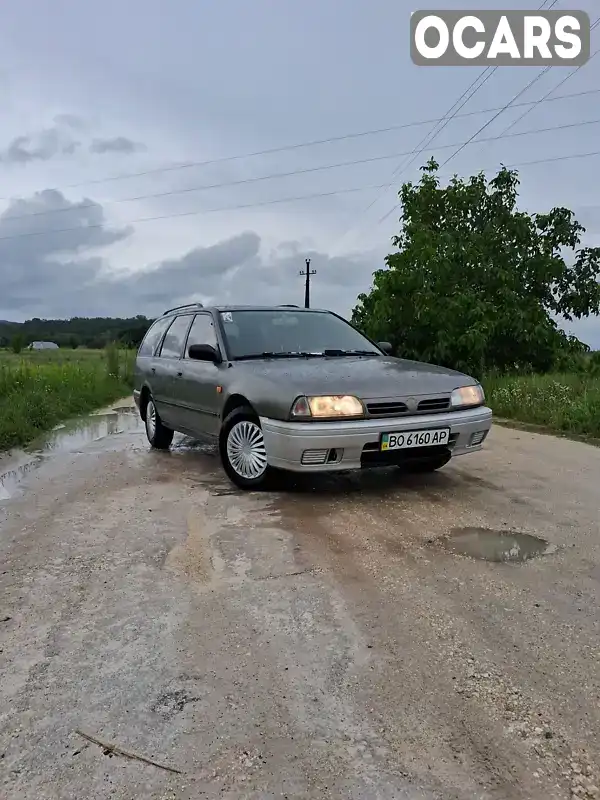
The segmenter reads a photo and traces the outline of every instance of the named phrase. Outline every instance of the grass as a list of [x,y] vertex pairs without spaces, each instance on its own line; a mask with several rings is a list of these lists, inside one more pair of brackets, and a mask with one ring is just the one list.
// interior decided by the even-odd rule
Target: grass
[[542,375],[488,377],[483,383],[488,403],[498,417],[541,426],[562,433],[595,438],[600,438],[600,375],[569,373]]
[[0,350],[0,365],[7,364],[12,365],[24,363],[35,365],[74,363],[102,362],[106,359],[105,350],[80,348],[76,349],[59,348],[55,350],[38,350],[34,351],[24,350],[17,355],[10,350]]
[[28,351],[18,354],[0,350],[0,450],[24,445],[69,417],[90,411],[127,394],[131,390],[134,353],[110,346],[105,351],[91,350]]

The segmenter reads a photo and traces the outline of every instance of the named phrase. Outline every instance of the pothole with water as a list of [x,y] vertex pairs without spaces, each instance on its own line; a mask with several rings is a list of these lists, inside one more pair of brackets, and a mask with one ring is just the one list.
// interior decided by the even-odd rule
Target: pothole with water
[[86,416],[70,420],[57,426],[51,431],[33,442],[25,448],[0,455],[0,501],[9,499],[14,495],[23,479],[49,457],[79,452],[84,446],[117,434],[139,432],[143,431],[143,424],[134,405],[124,405],[122,400],[121,404],[102,409]]
[[518,563],[527,561],[533,558],[554,554],[558,548],[541,537],[531,534],[507,530],[497,530],[480,527],[454,528],[442,541],[446,549],[453,553],[481,560],[496,562]]

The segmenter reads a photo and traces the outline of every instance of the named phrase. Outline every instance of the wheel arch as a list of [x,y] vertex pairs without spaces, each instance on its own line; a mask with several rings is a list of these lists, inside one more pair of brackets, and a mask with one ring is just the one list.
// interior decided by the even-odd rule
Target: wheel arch
[[146,417],[146,411],[149,400],[151,396],[151,392],[148,385],[144,385],[140,392],[140,406],[139,404],[140,416],[145,423]]
[[231,412],[239,408],[246,407],[251,409],[256,414],[256,410],[254,406],[247,397],[239,393],[232,393],[227,399],[223,407],[221,418],[223,422]]

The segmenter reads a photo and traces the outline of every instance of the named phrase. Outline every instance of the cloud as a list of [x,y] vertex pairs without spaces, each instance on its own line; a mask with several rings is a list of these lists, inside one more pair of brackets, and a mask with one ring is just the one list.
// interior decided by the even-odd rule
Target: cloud
[[[70,202],[59,190],[47,189],[26,199],[14,200],[0,216],[0,285],[2,289],[2,305],[6,311],[49,315],[75,315],[80,307],[92,301],[97,287],[102,291],[106,282],[102,277],[105,264],[101,256],[93,252],[127,238],[133,231],[129,228],[114,229],[107,224],[102,206],[85,197],[80,202]],[[60,230],[53,215],[44,213],[59,208],[69,209],[60,216],[66,230]]]
[[315,250],[303,250],[298,242],[283,243],[267,253],[257,232],[247,231],[207,247],[197,247],[179,257],[162,261],[151,270],[144,270],[114,282],[120,297],[127,302],[129,313],[160,313],[167,306],[198,300],[204,303],[227,304],[259,303],[264,304],[296,303],[302,306],[304,299],[304,280],[299,273],[305,266],[306,257],[311,259],[311,267],[318,270],[313,280],[311,305],[329,308],[348,315],[355,303],[357,294],[368,287],[374,270],[378,265],[371,253],[332,258]]
[[[164,260],[152,269],[135,273],[119,281],[120,291],[124,291],[132,303],[160,308],[171,303],[185,302],[193,296],[199,295],[208,300],[218,298],[221,288],[234,270],[249,269],[258,257],[261,240],[255,232],[244,232],[211,246],[194,248],[179,258]],[[250,295],[252,288],[249,284],[242,288]]]
[[68,127],[74,130],[83,131],[87,128],[86,122],[80,117],[74,114],[68,113],[55,114],[54,121],[59,127]]
[[[132,228],[114,229],[107,223],[102,205],[85,198],[72,203],[57,190],[48,189],[26,199],[14,201],[0,217],[0,318],[95,316],[159,315],[165,308],[194,300],[218,304],[304,304],[304,278],[300,275],[308,258],[316,271],[311,284],[311,306],[331,309],[348,317],[360,292],[369,290],[373,272],[382,265],[382,255],[376,252],[362,252],[333,257],[317,249],[307,249],[300,241],[284,241],[268,250],[258,232],[247,230],[209,245],[196,247],[132,273],[121,274],[110,271],[107,253],[98,252],[133,235]],[[594,318],[569,324],[570,330],[594,347],[600,347],[600,320]],[[60,215],[61,224],[74,230],[59,231],[53,214],[36,216],[40,212],[66,207],[70,210]]]
[[[72,156],[83,147],[82,137],[88,127],[83,119],[73,114],[63,113],[54,116],[53,124],[34,133],[20,135],[12,139],[4,149],[0,149],[0,162],[9,165],[25,165],[34,162],[43,162],[62,156]],[[94,138],[86,147],[89,152],[96,155],[115,154],[131,154],[146,150],[145,145],[122,136],[107,138]],[[74,137],[76,132],[79,138]]]
[[[125,315],[140,313],[159,314],[165,307],[195,299],[218,303],[266,303],[303,302],[304,283],[298,272],[304,268],[306,258],[312,258],[312,267],[317,269],[313,290],[314,305],[328,306],[347,313],[353,305],[357,293],[368,286],[373,270],[379,265],[368,255],[332,258],[313,250],[303,250],[300,242],[285,242],[268,252],[257,232],[245,231],[209,245],[196,247],[176,257],[163,260],[143,270],[126,274],[111,273],[107,261],[96,252],[128,237],[132,229],[112,229],[106,221],[102,205],[87,198],[72,203],[59,190],[47,189],[28,198],[13,201],[0,217],[0,284],[2,288],[1,310],[4,317],[9,311],[20,316]],[[58,208],[67,208],[57,225],[56,215],[43,213]]]
[[90,153],[103,154],[110,153],[131,154],[142,151],[146,149],[144,145],[134,141],[124,136],[118,136],[116,137],[103,139],[97,138],[93,140],[89,147]]
[[80,148],[81,143],[73,138],[69,133],[58,126],[43,129],[35,135],[22,135],[14,138],[4,150],[0,150],[0,162],[7,164],[26,164],[36,161],[46,161],[61,155],[72,155]]

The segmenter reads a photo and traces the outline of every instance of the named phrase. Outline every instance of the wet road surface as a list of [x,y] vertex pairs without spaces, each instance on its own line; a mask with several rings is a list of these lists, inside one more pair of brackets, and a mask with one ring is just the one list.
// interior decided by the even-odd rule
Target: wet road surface
[[[287,492],[241,494],[228,483],[211,448],[179,438],[169,453],[150,452],[136,416],[125,409],[57,430],[43,449],[0,460],[0,797],[18,800],[265,798],[551,799],[600,797],[600,450],[580,443],[495,427],[483,452],[457,460],[435,475],[402,477],[393,472],[295,482]],[[177,773],[103,750],[76,730],[181,772]]]

